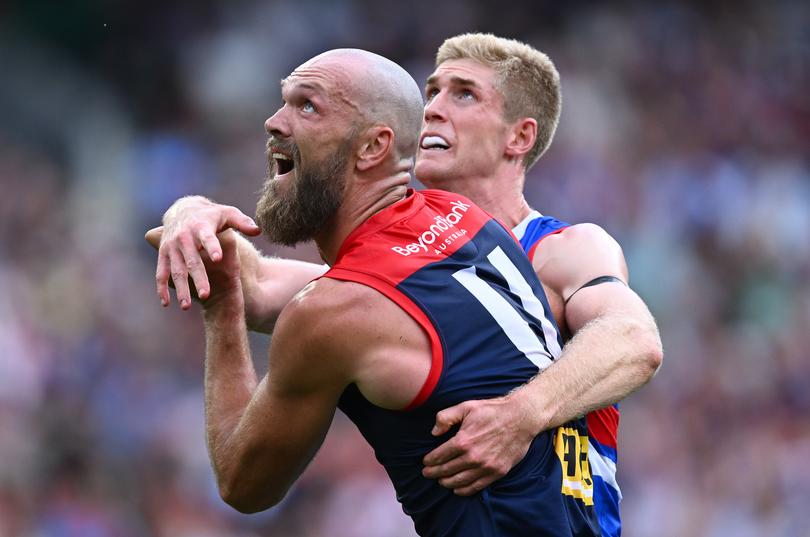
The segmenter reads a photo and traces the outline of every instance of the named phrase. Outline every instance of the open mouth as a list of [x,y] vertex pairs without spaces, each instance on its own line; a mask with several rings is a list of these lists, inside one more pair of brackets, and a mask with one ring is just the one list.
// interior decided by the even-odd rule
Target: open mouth
[[277,169],[277,175],[285,175],[290,172],[294,170],[294,160],[289,156],[283,153],[274,150],[272,153],[272,156],[275,161]]
[[429,135],[423,137],[420,145],[421,149],[426,150],[432,150],[445,151],[449,149],[450,145],[443,137],[436,135]]

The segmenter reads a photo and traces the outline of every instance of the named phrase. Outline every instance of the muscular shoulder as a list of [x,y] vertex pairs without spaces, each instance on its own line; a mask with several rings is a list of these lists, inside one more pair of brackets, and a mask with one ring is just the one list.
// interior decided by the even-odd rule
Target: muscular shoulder
[[584,223],[571,226],[559,233],[546,237],[536,248],[532,261],[534,267],[542,282],[557,293],[564,299],[568,297],[577,289],[594,278],[608,275],[615,276],[626,282],[628,277],[626,263],[620,245],[600,226],[590,223]]
[[355,323],[369,312],[376,309],[386,309],[391,305],[380,293],[369,287],[359,283],[328,278],[321,278],[306,285],[300,292],[296,294],[285,309],[285,314],[293,317],[298,321],[317,325],[319,329],[331,332],[337,329],[343,329]]
[[350,291],[325,280],[318,280],[307,285],[286,305],[279,316],[271,341],[269,361],[272,378],[283,378],[287,387],[295,387],[302,391],[329,389],[340,390],[352,381],[353,374],[350,362],[346,359],[347,353],[344,334],[351,326],[355,317],[353,313],[356,300]]
[[[367,398],[376,404],[390,408],[402,407],[412,399],[427,374],[425,366],[429,367],[430,348],[427,337],[417,323],[401,308],[378,291],[358,283],[322,278],[305,287],[282,312],[273,342],[274,348],[279,337],[284,349],[290,340],[310,358],[310,365],[301,367],[321,367],[330,378],[341,377],[345,384],[356,382]],[[271,367],[274,360],[271,351]]]
[[364,319],[375,302],[375,293],[363,285],[326,278],[322,278],[307,285],[295,295],[281,313],[277,330],[294,332],[296,339],[304,342],[313,349],[324,350],[328,347],[339,350],[339,344],[345,339],[345,334],[360,329]]

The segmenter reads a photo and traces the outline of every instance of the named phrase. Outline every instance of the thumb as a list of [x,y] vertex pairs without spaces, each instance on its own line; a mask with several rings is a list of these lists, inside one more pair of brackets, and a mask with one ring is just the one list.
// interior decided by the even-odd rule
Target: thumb
[[436,421],[431,433],[433,436],[441,436],[450,430],[454,425],[462,422],[465,413],[464,403],[447,408],[436,414]]
[[261,228],[249,217],[245,216],[238,228],[243,234],[250,236],[258,236],[261,232]]
[[158,226],[147,231],[144,238],[151,246],[157,249],[159,248],[163,231],[163,226]]
[[248,236],[255,236],[260,234],[261,230],[257,224],[249,217],[236,208],[231,208],[231,210],[227,213],[223,227],[230,227],[235,229]]

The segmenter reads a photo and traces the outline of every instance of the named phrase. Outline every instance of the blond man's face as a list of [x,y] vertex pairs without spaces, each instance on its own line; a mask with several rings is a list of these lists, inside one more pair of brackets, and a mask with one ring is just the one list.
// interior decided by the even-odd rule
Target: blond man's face
[[416,178],[429,187],[441,187],[443,182],[458,178],[488,177],[492,175],[504,156],[508,132],[508,126],[503,117],[503,98],[495,86],[496,72],[490,67],[469,59],[444,61],[427,80],[425,92],[426,100],[422,132],[415,170]]

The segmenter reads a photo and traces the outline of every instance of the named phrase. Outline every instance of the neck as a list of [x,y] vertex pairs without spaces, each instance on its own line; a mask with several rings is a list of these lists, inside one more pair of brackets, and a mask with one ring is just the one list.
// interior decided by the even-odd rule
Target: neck
[[435,188],[458,193],[468,198],[481,208],[500,220],[511,229],[518,224],[530,214],[531,208],[525,199],[523,193],[524,177],[522,170],[518,173],[513,168],[489,177],[465,177],[445,179],[438,181],[421,181],[429,188]]
[[314,238],[322,259],[330,266],[334,265],[340,247],[351,232],[373,215],[405,197],[410,179],[410,175],[406,172],[400,172],[395,175],[381,179],[375,178],[370,180],[356,177],[349,181],[344,197],[344,201],[331,221],[326,225],[324,230]]

